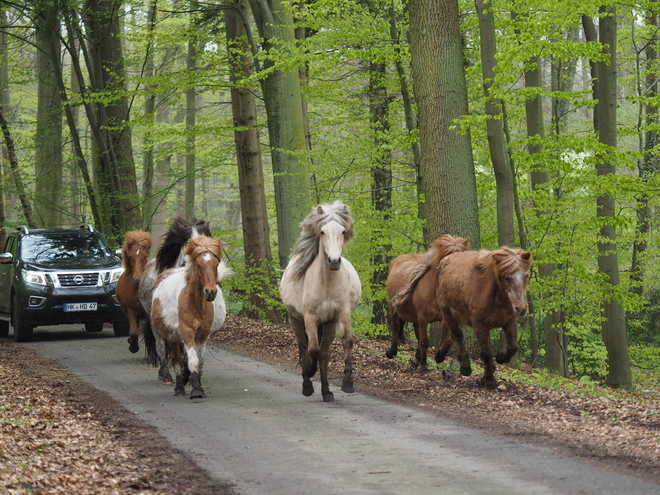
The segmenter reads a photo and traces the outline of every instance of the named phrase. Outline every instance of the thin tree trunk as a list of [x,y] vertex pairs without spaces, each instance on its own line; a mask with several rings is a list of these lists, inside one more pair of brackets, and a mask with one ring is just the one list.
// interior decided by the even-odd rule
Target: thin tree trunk
[[[186,139],[185,174],[184,215],[188,218],[192,218],[195,213],[195,192],[196,172],[195,168],[196,164],[195,143],[196,107],[196,87],[192,84],[185,90],[186,98]],[[194,11],[198,10],[198,4],[195,0],[190,3],[191,14],[190,29],[186,61],[186,69],[190,78],[196,69],[197,49],[198,40],[195,31],[197,28],[194,16]]]
[[[9,110],[10,97],[9,90],[9,63],[7,39],[7,35],[3,29],[0,33],[0,114],[7,114]],[[5,246],[6,238],[6,214],[5,199],[6,197],[4,184],[5,170],[5,164],[7,160],[7,151],[6,147],[3,143],[0,147],[0,249]],[[0,10],[0,21],[4,27],[7,23],[7,12],[4,10]]]
[[[597,198],[597,216],[603,223],[600,232],[598,264],[600,272],[606,275],[606,282],[611,288],[605,295],[606,299],[603,305],[604,320],[602,324],[602,335],[608,355],[608,364],[609,370],[606,381],[611,386],[628,388],[632,386],[632,375],[629,357],[624,308],[621,302],[615,299],[615,290],[620,281],[618,257],[616,246],[616,231],[613,222],[615,215],[615,198],[608,194],[603,194]],[[609,56],[608,62],[596,62],[598,83],[594,86],[594,97],[598,100],[594,110],[594,129],[598,133],[600,142],[614,149],[617,145],[617,61],[616,52],[617,30],[616,7],[601,7],[598,31],[599,40],[603,47],[603,52]],[[605,154],[596,166],[598,177],[606,177],[616,174],[616,167]]]
[[488,143],[496,182],[498,245],[515,246],[513,190],[513,174],[508,160],[502,116],[502,99],[491,97],[491,90],[495,76],[495,70],[496,62],[495,58],[496,48],[495,25],[491,0],[475,0],[479,20],[482,72],[484,91],[486,97],[485,108]]
[[26,192],[26,188],[22,179],[18,162],[15,152],[14,144],[6,121],[2,113],[0,113],[0,125],[4,138],[8,153],[8,156],[16,189],[18,194],[24,215],[29,228],[37,228],[37,224],[33,214],[33,211]]

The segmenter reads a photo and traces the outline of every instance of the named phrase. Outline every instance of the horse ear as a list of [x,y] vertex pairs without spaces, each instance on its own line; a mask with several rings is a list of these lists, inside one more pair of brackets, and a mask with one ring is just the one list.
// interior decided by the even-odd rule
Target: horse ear
[[465,238],[462,243],[462,244],[466,251],[470,249],[470,238]]
[[521,250],[521,254],[520,255],[523,260],[530,260],[531,262],[531,253],[527,252],[528,251]]
[[322,205],[318,205],[316,210],[317,214],[321,215],[322,214],[324,213],[323,207]]

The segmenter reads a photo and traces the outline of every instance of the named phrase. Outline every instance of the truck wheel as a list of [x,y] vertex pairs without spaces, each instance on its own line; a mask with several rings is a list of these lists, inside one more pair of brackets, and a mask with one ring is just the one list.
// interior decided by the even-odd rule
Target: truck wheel
[[33,326],[24,321],[21,309],[16,295],[13,296],[12,303],[12,324],[14,331],[14,340],[17,342],[27,342],[32,339],[33,331]]

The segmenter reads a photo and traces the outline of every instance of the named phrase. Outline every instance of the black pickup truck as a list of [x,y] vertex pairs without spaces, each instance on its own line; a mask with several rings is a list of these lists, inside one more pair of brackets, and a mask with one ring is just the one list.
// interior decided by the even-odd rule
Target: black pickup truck
[[87,332],[100,332],[105,322],[112,323],[116,336],[128,335],[129,326],[124,312],[118,303],[115,293],[116,284],[122,272],[121,261],[111,250],[103,236],[87,223],[78,228],[66,229],[29,229],[23,226],[8,234],[3,251],[0,255],[0,337],[8,337],[11,322],[15,341],[30,341],[35,326],[83,323]]

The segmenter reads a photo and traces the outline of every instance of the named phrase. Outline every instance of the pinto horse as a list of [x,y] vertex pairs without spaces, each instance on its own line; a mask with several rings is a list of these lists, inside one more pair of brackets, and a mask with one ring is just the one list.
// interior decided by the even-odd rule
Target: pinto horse
[[436,293],[439,282],[439,266],[441,260],[452,253],[469,250],[469,240],[445,234],[434,241],[426,254],[408,254],[400,255],[391,262],[387,282],[387,290],[389,301],[389,306],[391,337],[391,347],[386,353],[387,358],[394,358],[398,352],[398,341],[402,340],[405,322],[412,322],[418,341],[418,347],[416,353],[416,361],[423,371],[427,371],[427,352],[429,344],[427,328],[428,324],[441,320],[442,314],[437,302]]
[[147,315],[146,323],[143,330],[144,341],[146,350],[146,362],[154,366],[160,366],[158,374],[159,379],[165,383],[172,383],[172,377],[169,368],[169,354],[167,346],[158,333],[152,330],[149,317],[151,313],[154,284],[159,275],[165,270],[183,265],[184,261],[182,250],[189,239],[202,235],[211,236],[211,233],[208,222],[194,218],[190,221],[179,216],[173,222],[169,230],[164,234],[162,243],[155,258],[145,265],[138,292],[141,303]]
[[203,370],[205,346],[209,338],[222,327],[226,316],[226,307],[218,281],[229,275],[231,271],[222,260],[222,244],[220,239],[202,236],[189,239],[183,251],[186,260],[185,266],[166,270],[156,280],[154,287],[151,311],[151,321],[156,330],[167,343],[171,354],[172,364],[176,374],[175,391],[176,396],[186,395],[184,385],[185,380],[181,344],[186,354],[192,389],[190,398],[205,398],[206,394],[201,385],[201,378]]
[[144,267],[148,262],[152,241],[151,234],[140,230],[127,232],[121,250],[122,263],[124,270],[119,279],[116,286],[116,296],[127,316],[130,328],[128,341],[130,353],[135,353],[139,351],[139,338],[140,328],[147,317],[146,313],[139,299],[138,288]]
[[[444,258],[440,264],[440,282],[437,293],[443,318],[451,333],[451,338],[456,349],[462,376],[469,376],[472,372],[468,354],[464,347],[462,327],[469,326],[474,330],[480,349],[480,355],[484,364],[484,376],[480,384],[492,388],[498,384],[494,377],[495,367],[490,339],[490,329],[501,327],[504,333],[503,349],[495,355],[497,363],[508,363],[518,350],[517,333],[517,318],[525,315],[528,309],[526,293],[529,280],[529,272],[532,260],[529,252],[504,246],[495,251],[459,252]],[[451,345],[449,341],[439,352],[439,363],[443,360]]]
[[339,200],[331,204],[320,204],[300,224],[302,229],[280,283],[280,293],[288,314],[289,322],[298,342],[300,364],[302,368],[303,385],[302,392],[304,396],[310,396],[315,392],[311,379],[320,367],[322,397],[324,402],[334,402],[334,396],[329,388],[327,372],[331,344],[335,337],[337,324],[340,329],[344,352],[345,364],[342,392],[354,393],[352,373],[352,357],[353,337],[351,331],[351,316],[358,304],[361,294],[361,286],[359,276],[350,262],[341,256],[344,246],[355,234],[349,208]]

